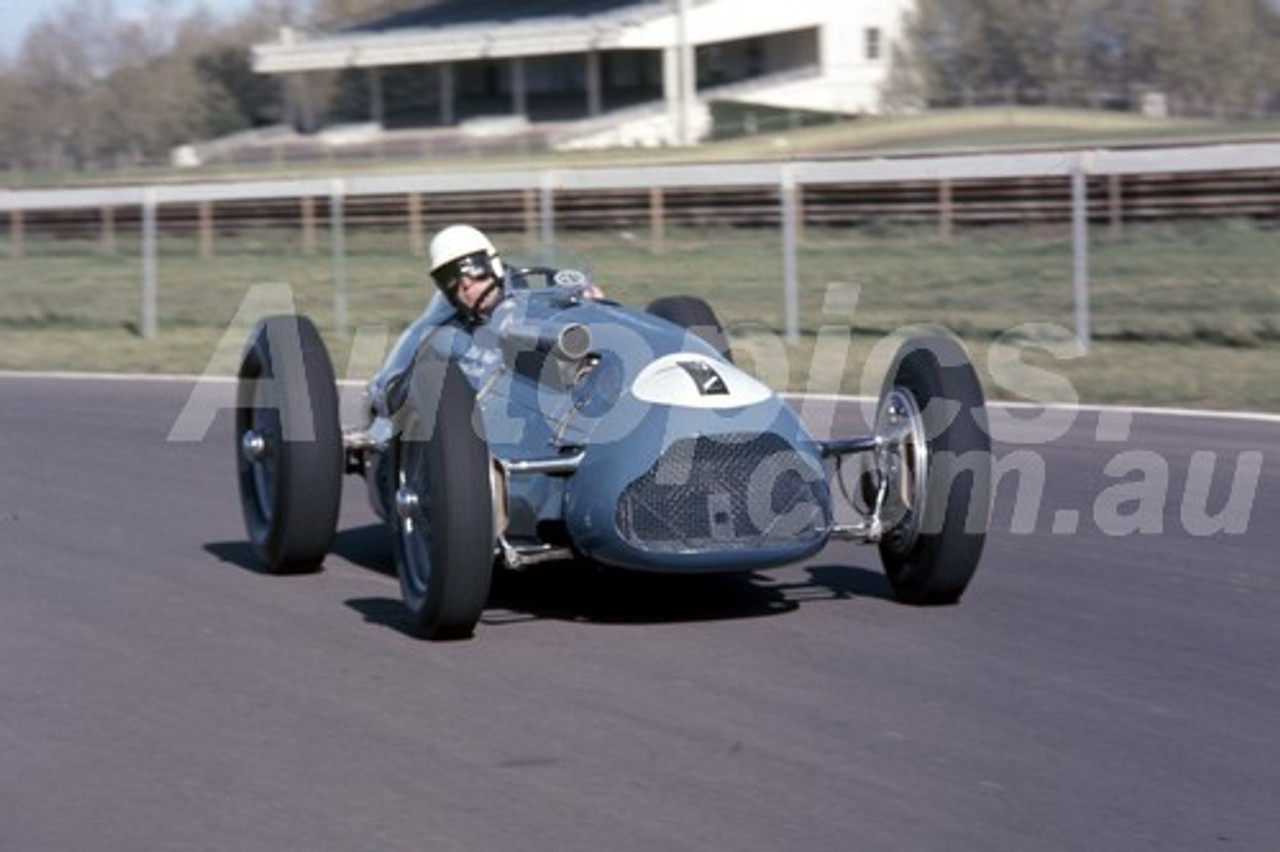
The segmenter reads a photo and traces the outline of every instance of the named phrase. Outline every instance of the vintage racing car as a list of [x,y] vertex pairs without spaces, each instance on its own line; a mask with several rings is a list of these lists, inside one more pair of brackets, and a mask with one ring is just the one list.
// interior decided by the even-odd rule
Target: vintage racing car
[[471,329],[428,310],[404,335],[367,388],[364,421],[343,430],[332,362],[314,325],[304,316],[278,315],[260,321],[247,342],[239,373],[235,423],[239,489],[249,540],[268,571],[313,571],[325,557],[336,532],[343,472],[364,477],[374,511],[388,526],[411,631],[427,639],[470,636],[484,611],[494,568],[519,569],[544,561],[581,558],[622,569],[671,572],[751,571],[806,559],[836,538],[876,544],[896,597],[915,604],[954,603],[966,589],[980,558],[988,521],[991,484],[990,444],[982,388],[960,344],[944,333],[906,339],[887,372],[869,434],[815,437],[783,398],[733,363],[727,339],[712,309],[697,297],[665,297],[640,310],[583,295],[584,275],[574,270],[527,268],[510,271],[508,293],[486,322]]

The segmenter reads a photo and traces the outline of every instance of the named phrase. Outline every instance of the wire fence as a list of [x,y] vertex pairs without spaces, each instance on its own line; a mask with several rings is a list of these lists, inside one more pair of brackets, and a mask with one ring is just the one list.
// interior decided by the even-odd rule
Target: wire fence
[[[823,287],[843,280],[866,288],[978,332],[993,333],[1030,315],[1008,307],[1037,305],[1037,315],[1069,327],[1081,347],[1095,337],[1167,333],[1269,339],[1273,290],[1238,262],[1275,269],[1265,255],[1280,217],[1280,143],[1248,143],[1139,150],[1050,151],[1000,155],[373,175],[287,180],[0,192],[6,276],[0,324],[127,323],[147,340],[163,327],[216,323],[230,314],[246,281],[271,278],[296,282],[300,298],[341,336],[360,323],[393,321],[406,293],[420,300],[424,246],[434,227],[466,220],[500,235],[501,244],[538,260],[585,263],[613,281],[627,282],[637,294],[702,287],[719,300],[733,292],[750,307],[731,319],[777,328],[790,344],[823,324]],[[1195,329],[1195,316],[1155,321],[1139,306],[1153,281],[1166,291],[1208,289],[1229,300],[1230,316],[1217,330]],[[1176,229],[1189,218],[1250,224],[1217,231],[1221,283],[1211,268],[1178,285],[1201,258],[1182,256],[1186,248]],[[1137,228],[1156,235],[1125,262],[1122,245]],[[869,313],[872,326],[910,319],[907,311],[888,307]],[[1126,262],[1148,270],[1114,293]],[[1199,312],[1201,300],[1179,301],[1184,311]],[[986,247],[968,239],[981,231]]]

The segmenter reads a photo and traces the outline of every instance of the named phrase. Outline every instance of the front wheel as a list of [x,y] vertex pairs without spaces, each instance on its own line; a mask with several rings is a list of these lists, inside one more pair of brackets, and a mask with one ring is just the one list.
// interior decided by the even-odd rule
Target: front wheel
[[899,600],[922,605],[955,603],[966,589],[978,565],[990,517],[992,471],[990,438],[981,384],[965,352],[955,339],[943,336],[928,336],[907,340],[896,354],[881,391],[875,430],[879,442],[875,478],[884,529],[879,547],[886,574]]
[[235,414],[239,492],[248,537],[256,555],[271,573],[292,573],[316,570],[327,553],[336,528],[340,503],[343,457],[335,376],[328,352],[313,323],[304,316],[280,315],[263,319],[251,333],[238,373],[237,402]]
[[394,551],[403,600],[408,611],[411,633],[426,639],[465,638],[473,633],[488,597],[494,560],[495,535],[490,453],[479,424],[474,391],[457,365],[423,352],[414,368],[401,433],[394,447],[395,492],[393,498]]

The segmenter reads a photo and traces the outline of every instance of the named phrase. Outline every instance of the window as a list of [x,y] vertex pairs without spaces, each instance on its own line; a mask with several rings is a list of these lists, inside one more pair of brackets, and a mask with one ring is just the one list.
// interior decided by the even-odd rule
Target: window
[[879,27],[869,27],[864,29],[864,52],[865,58],[869,61],[877,61],[881,58],[882,48],[882,35]]

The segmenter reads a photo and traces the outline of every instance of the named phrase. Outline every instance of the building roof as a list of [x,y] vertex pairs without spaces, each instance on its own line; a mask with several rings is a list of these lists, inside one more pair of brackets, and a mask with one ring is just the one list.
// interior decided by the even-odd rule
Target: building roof
[[344,31],[350,33],[366,33],[411,28],[433,28],[485,23],[530,22],[545,18],[586,17],[634,6],[656,5],[664,0],[539,0],[537,4],[522,0],[434,0],[415,9],[383,17],[349,27]]
[[255,45],[253,53],[254,70],[263,73],[280,73],[348,67],[368,67],[572,53],[619,46],[628,35],[654,20],[670,16],[670,4],[661,0],[642,2],[619,0],[545,0],[535,5],[512,0],[438,0],[428,6],[362,24],[342,31],[313,36],[286,30],[278,42]]

